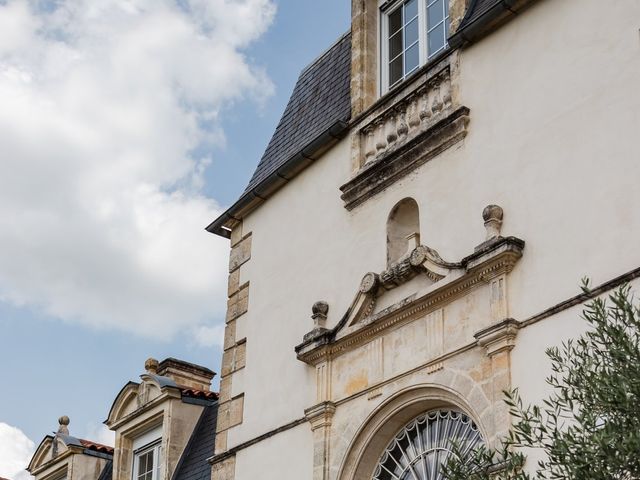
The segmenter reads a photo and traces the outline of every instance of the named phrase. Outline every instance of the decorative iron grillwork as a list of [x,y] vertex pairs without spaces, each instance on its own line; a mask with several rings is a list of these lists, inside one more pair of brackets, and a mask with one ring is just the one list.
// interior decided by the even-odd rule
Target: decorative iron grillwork
[[451,448],[454,441],[460,448],[461,455],[465,456],[484,442],[477,427],[469,417],[462,413],[450,410],[439,410],[426,413],[413,420],[402,429],[389,444],[380,459],[373,475],[373,480],[442,480],[442,466],[453,454]]

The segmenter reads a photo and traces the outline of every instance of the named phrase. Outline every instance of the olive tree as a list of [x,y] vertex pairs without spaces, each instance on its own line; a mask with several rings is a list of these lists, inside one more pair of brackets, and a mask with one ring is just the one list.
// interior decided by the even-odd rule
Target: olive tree
[[[545,352],[551,361],[552,372],[547,379],[550,395],[538,405],[525,404],[516,390],[505,392],[505,399],[513,419],[513,424],[507,436],[496,449],[482,447],[465,456],[459,455],[444,466],[446,480],[535,480],[550,479],[573,480],[640,480],[640,307],[636,303],[629,286],[625,285],[614,291],[607,299],[596,298],[585,304],[582,316],[590,326],[584,334],[557,347],[550,348]],[[525,469],[526,453],[530,453],[538,449],[541,460]],[[582,288],[586,295],[590,293],[588,282],[584,280]],[[457,446],[458,453],[464,449]]]

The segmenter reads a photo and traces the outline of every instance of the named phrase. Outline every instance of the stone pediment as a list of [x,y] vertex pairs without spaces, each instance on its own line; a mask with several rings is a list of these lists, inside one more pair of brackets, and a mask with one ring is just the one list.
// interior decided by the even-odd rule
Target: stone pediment
[[175,396],[180,397],[180,388],[170,378],[152,374],[142,374],[140,383],[132,382],[128,382],[119,393],[113,403],[107,419],[105,422],[111,429],[115,425],[144,410],[163,401],[166,397]]
[[[496,236],[480,245],[474,252],[457,262],[445,262],[435,250],[420,244],[407,255],[381,273],[367,273],[362,280],[351,305],[334,328],[329,329],[318,326],[306,335],[302,343],[296,347],[298,359],[312,365],[322,361],[328,356],[334,356],[354,346],[365,342],[398,324],[428,313],[462,296],[475,287],[510,271],[521,256],[524,248],[524,241],[517,238]],[[396,290],[406,290],[407,295],[398,297]],[[392,297],[394,301],[385,301],[386,297]]]
[[[47,435],[41,442],[33,456],[27,468],[30,472],[35,472],[54,458],[53,451],[53,447],[55,439],[52,435]],[[58,442],[63,452],[66,450],[66,446],[62,442]]]

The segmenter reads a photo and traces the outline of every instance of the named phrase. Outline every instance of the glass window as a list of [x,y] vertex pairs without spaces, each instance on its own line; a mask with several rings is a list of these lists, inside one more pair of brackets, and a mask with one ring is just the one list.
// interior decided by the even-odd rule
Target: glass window
[[436,54],[446,48],[449,24],[448,5],[448,0],[404,0],[396,3],[384,12],[385,40],[383,47],[383,64],[385,68],[383,78],[383,90],[391,88],[403,80]]
[[160,468],[160,443],[147,447],[135,453],[134,464],[134,471],[133,480],[158,480],[160,476],[159,474]]
[[476,426],[470,418],[462,413],[450,410],[438,410],[424,414],[408,423],[392,440],[383,453],[378,463],[373,476],[373,480],[443,480],[441,465],[453,454],[451,446],[455,442],[464,454],[468,454],[484,442]]
[[428,58],[430,58],[444,49],[447,45],[447,41],[449,22],[448,2],[445,0],[428,0],[427,11],[427,30],[428,52]]

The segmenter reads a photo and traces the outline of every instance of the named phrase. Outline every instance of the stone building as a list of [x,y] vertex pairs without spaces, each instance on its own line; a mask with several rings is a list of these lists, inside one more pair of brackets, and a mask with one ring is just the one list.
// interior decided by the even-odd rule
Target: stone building
[[68,426],[70,422],[67,416],[60,417],[58,433],[45,437],[37,449],[27,469],[38,480],[210,480],[211,469],[208,459],[211,455],[215,440],[215,429],[217,414],[217,394],[209,389],[215,373],[208,368],[169,357],[161,362],[154,359],[147,360],[140,382],[128,382],[117,395],[104,423],[115,433],[115,447],[71,436]]
[[452,439],[469,445],[492,444],[509,429],[510,420],[500,392],[517,386],[527,401],[543,398],[548,369],[544,349],[581,332],[579,280],[587,274],[599,295],[640,275],[639,233],[640,123],[640,2],[581,0],[352,0],[352,29],[301,73],[287,107],[243,195],[206,229],[230,239],[229,294],[212,478],[216,480],[284,479],[344,480],[399,479],[440,479],[438,464],[447,457]]

